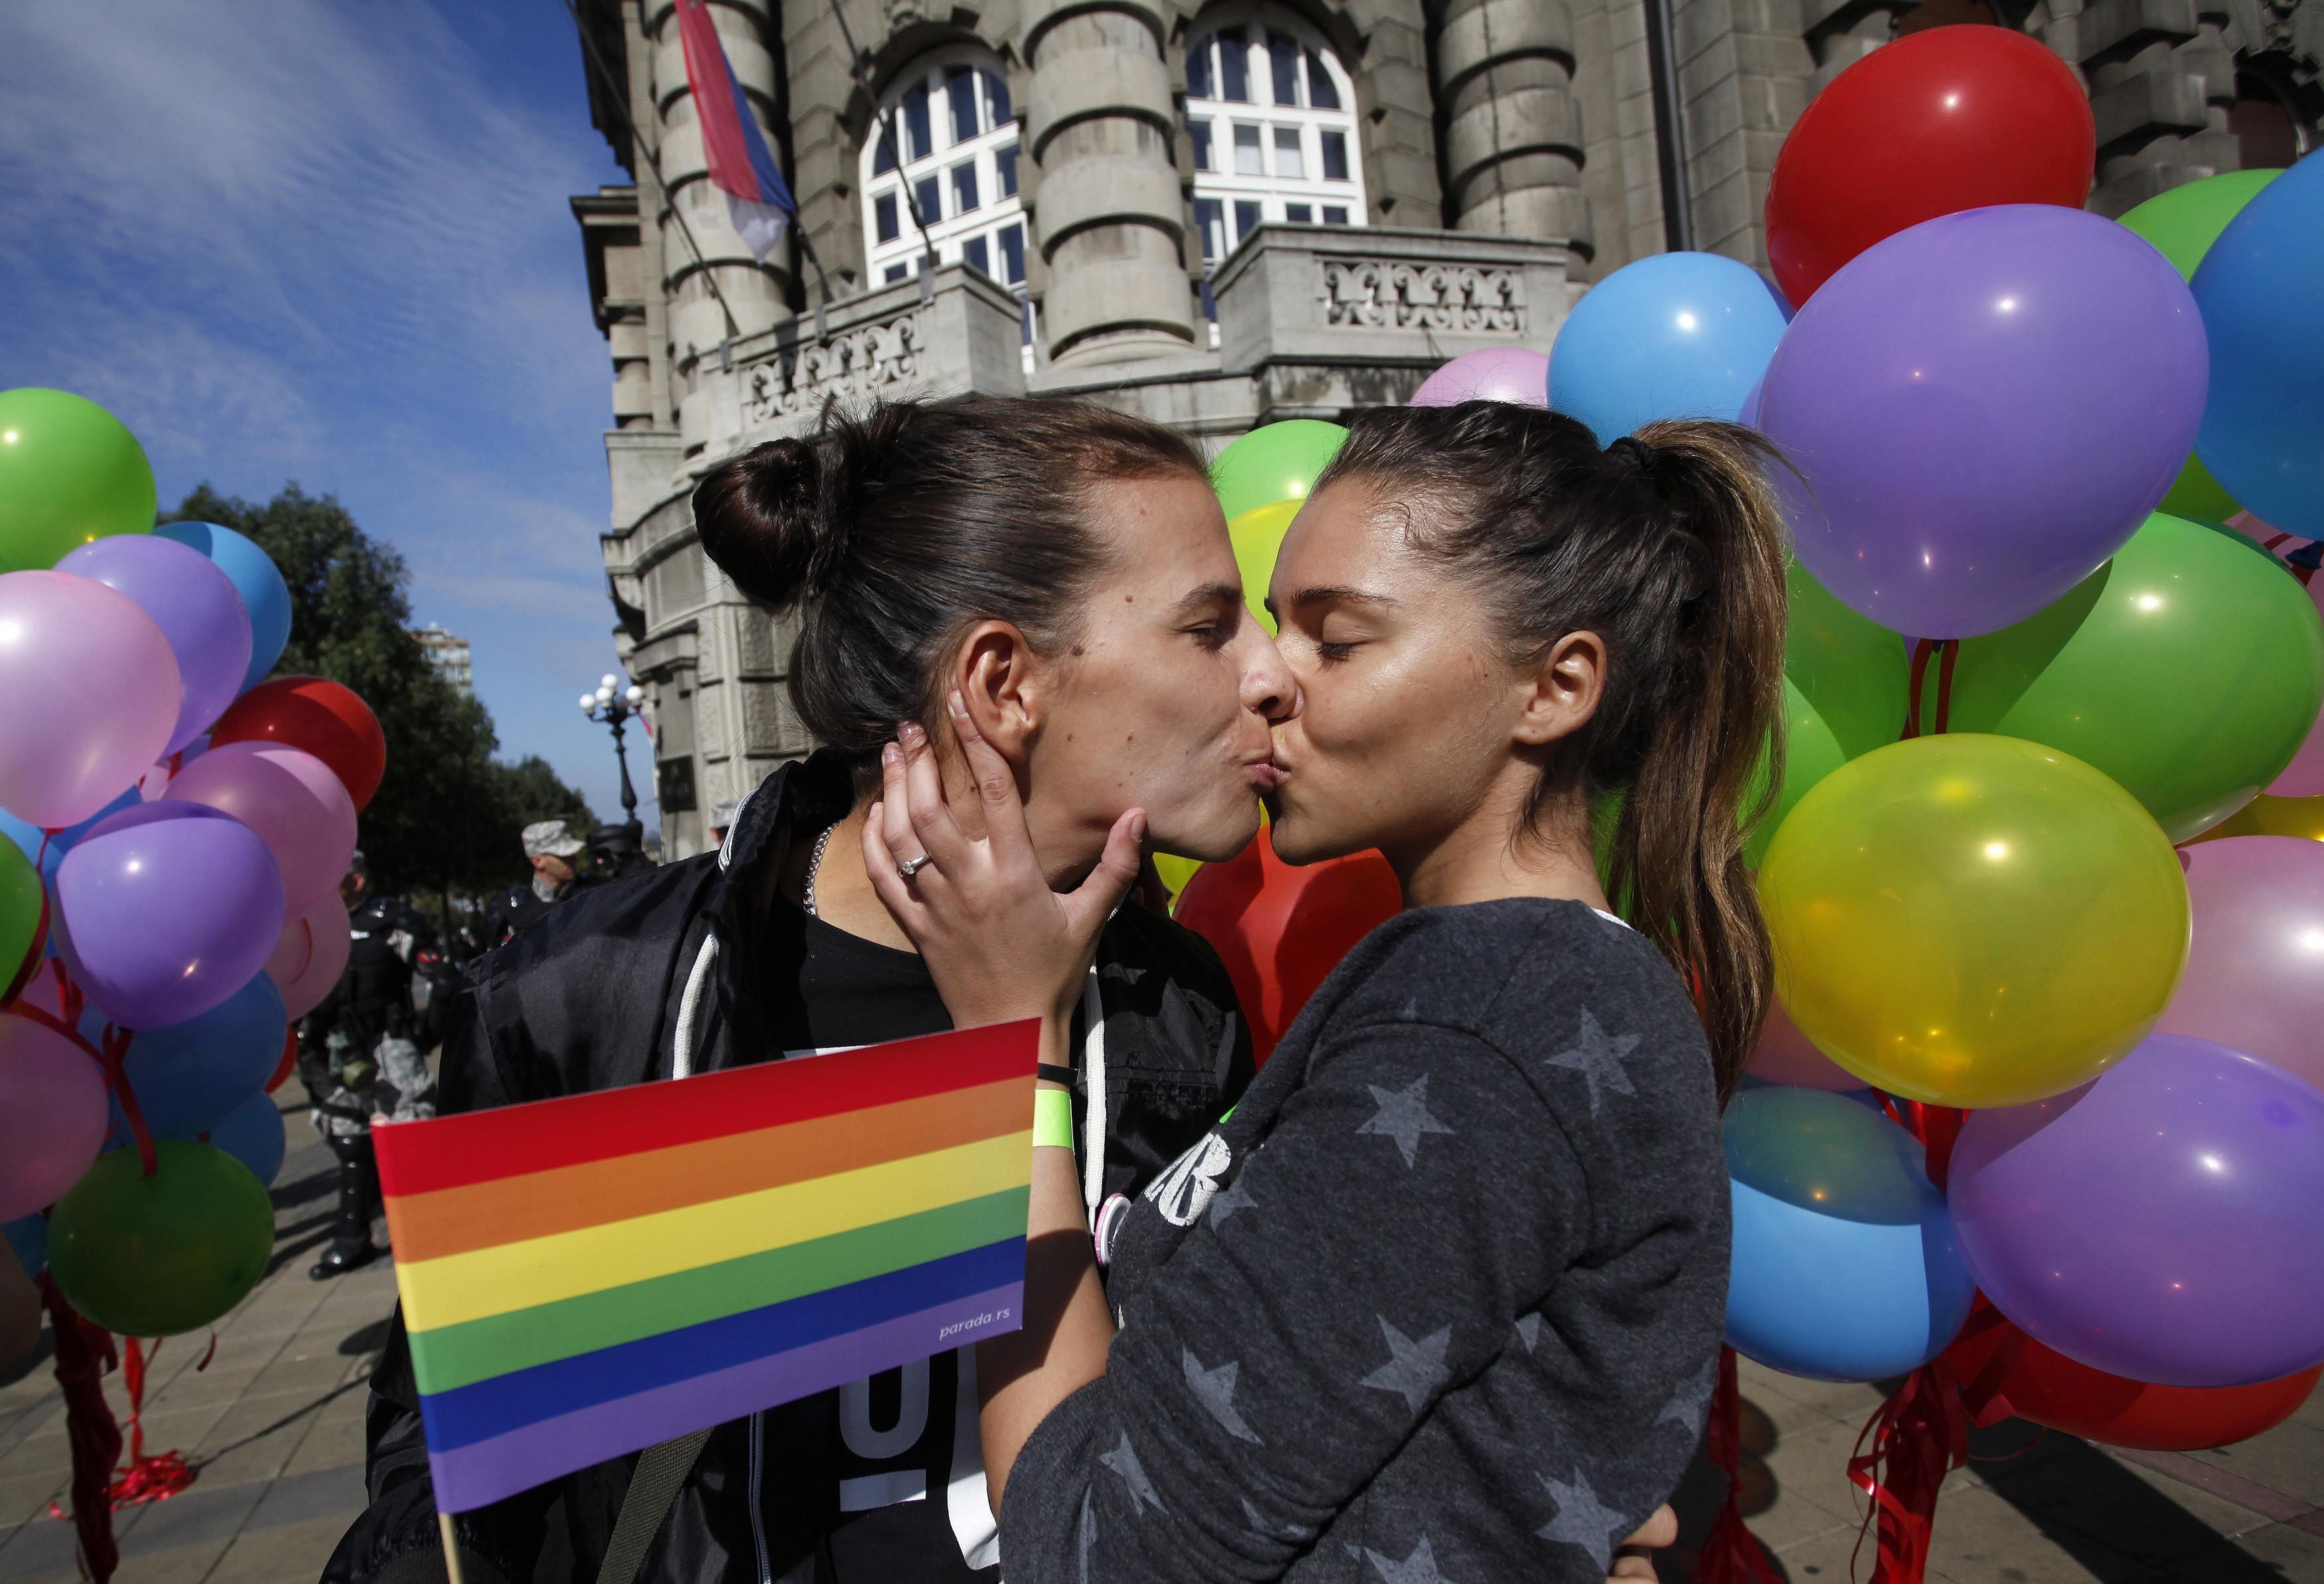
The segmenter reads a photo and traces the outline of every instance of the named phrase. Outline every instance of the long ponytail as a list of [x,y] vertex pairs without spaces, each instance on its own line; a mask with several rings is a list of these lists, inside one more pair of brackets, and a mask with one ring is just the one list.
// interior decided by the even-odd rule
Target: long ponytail
[[1389,408],[1358,415],[1347,442],[1315,487],[1354,476],[1390,491],[1411,513],[1410,543],[1468,578],[1518,662],[1537,658],[1570,632],[1596,631],[1608,646],[1608,677],[1597,714],[1561,745],[1536,788],[1527,823],[1581,820],[1600,793],[1623,794],[1608,855],[1608,889],[1630,922],[1671,959],[1694,996],[1713,1059],[1721,1101],[1732,1091],[1773,999],[1772,949],[1742,852],[1749,825],[1765,814],[1782,779],[1782,685],[1786,607],[1784,529],[1766,475],[1781,459],[1757,433],[1729,423],[1655,422],[1601,450],[1586,427],[1563,415],[1502,403],[1473,403],[1449,408]]

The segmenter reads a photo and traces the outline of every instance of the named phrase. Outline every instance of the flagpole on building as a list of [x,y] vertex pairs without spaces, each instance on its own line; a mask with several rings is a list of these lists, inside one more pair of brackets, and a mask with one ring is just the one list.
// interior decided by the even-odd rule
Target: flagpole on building
[[741,336],[740,327],[680,206],[676,202],[659,162],[658,149],[643,137],[629,112],[619,84],[602,58],[579,13],[576,0],[564,0],[586,56],[605,88],[608,101],[632,138],[633,147],[647,160],[664,199],[724,316],[727,335],[720,348],[722,366],[731,365],[732,342]]
[[903,179],[904,160],[894,129],[895,111],[891,108],[883,115],[880,110],[868,64],[855,39],[846,16],[846,0],[834,0],[833,8],[851,58],[851,73],[873,107],[874,122],[899,177],[899,186],[908,211],[923,242],[923,258],[920,274],[920,294],[923,303],[931,300],[933,292],[932,276],[938,261],[923,214],[915,197],[912,183]]

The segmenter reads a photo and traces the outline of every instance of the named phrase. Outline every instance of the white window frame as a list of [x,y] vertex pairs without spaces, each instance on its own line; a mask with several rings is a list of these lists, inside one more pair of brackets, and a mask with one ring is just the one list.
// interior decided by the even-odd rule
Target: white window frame
[[[913,279],[927,247],[933,245],[939,265],[963,262],[964,246],[977,237],[984,241],[991,277],[1024,297],[1025,281],[1007,282],[1001,234],[1013,224],[1028,255],[1033,243],[1019,194],[1002,195],[999,153],[1022,145],[1013,101],[1009,120],[996,123],[983,81],[985,75],[1006,90],[1007,70],[997,55],[973,45],[955,43],[920,56],[890,82],[881,97],[879,115],[866,130],[859,162],[867,285],[874,290],[894,278]],[[978,134],[964,142],[951,142],[954,126],[946,72],[964,66],[976,72]],[[910,159],[902,101],[915,86],[928,89],[932,148],[919,159]],[[940,213],[925,213],[927,242],[915,224],[904,189],[934,179]],[[964,214],[954,208],[954,171],[964,164],[973,164],[981,205]],[[899,234],[883,242],[878,232],[878,200],[894,195]],[[893,126],[899,166],[883,172],[877,170],[881,138]]]
[[[1354,85],[1333,49],[1306,20],[1277,5],[1240,0],[1204,10],[1189,39],[1188,51],[1209,51],[1208,95],[1196,97],[1199,74],[1189,70],[1185,115],[1189,125],[1208,124],[1213,170],[1196,169],[1194,190],[1208,273],[1241,244],[1249,227],[1238,219],[1238,205],[1257,204],[1259,223],[1292,223],[1288,207],[1305,204],[1312,224],[1326,224],[1324,209],[1343,210],[1351,227],[1368,223]],[[1274,81],[1266,36],[1271,33],[1300,45],[1297,106],[1274,105]],[[1231,45],[1222,33],[1239,25],[1242,29],[1250,102],[1225,100],[1222,54]],[[1239,124],[1259,129],[1262,175],[1237,173],[1234,127]],[[1346,141],[1347,178],[1323,179],[1323,134],[1335,131]],[[1277,173],[1277,134],[1296,134],[1305,174],[1291,178]],[[1339,108],[1315,108],[1310,78],[1319,62],[1327,72]]]

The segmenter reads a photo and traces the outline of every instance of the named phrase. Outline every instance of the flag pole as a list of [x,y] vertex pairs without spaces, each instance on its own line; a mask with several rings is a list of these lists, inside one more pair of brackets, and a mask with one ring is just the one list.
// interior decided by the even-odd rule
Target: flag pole
[[438,1511],[439,1527],[449,1584],[465,1584],[456,1547],[453,1515]]

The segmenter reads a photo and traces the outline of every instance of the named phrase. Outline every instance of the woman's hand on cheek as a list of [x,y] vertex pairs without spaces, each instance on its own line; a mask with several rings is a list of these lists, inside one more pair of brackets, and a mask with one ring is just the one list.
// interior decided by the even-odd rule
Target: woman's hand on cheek
[[[936,755],[924,732],[909,724],[882,753],[882,794],[862,826],[862,853],[868,875],[882,903],[919,949],[956,1024],[964,1027],[1036,1016],[1060,1023],[1070,1017],[1106,919],[1138,876],[1146,822],[1142,811],[1128,811],[1113,824],[1099,865],[1077,889],[1062,894],[1051,890],[1032,845],[1011,767],[983,738],[954,693],[947,712],[976,783],[986,833],[981,840],[967,838],[946,801]],[[908,877],[901,866],[925,857]]]

